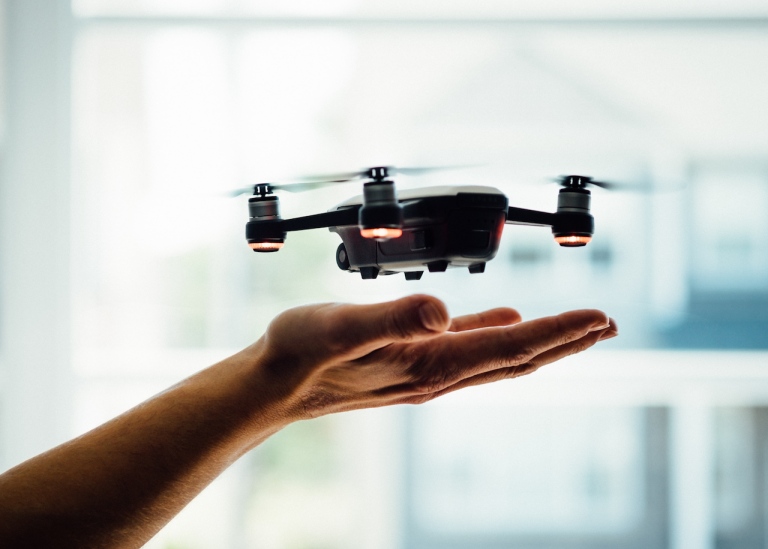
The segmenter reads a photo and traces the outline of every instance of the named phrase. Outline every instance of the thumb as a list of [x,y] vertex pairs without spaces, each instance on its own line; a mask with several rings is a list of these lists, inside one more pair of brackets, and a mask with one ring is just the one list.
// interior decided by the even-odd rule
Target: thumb
[[332,338],[349,347],[357,348],[364,347],[371,350],[391,343],[411,341],[432,337],[446,331],[450,324],[450,317],[444,303],[436,298],[426,295],[413,295],[390,302],[367,305],[343,305],[331,312],[335,318],[330,318],[328,326],[333,330]]

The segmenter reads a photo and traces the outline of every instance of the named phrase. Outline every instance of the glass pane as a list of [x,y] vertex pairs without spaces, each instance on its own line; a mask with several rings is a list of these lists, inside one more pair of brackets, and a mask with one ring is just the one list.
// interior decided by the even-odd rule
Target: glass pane
[[[619,320],[623,335],[608,346],[638,347],[671,344],[658,336],[673,322],[685,322],[690,289],[715,271],[730,289],[741,286],[739,275],[762,281],[765,246],[757,237],[732,257],[749,263],[727,268],[691,235],[738,236],[753,222],[763,230],[764,168],[757,167],[744,191],[760,201],[732,195],[721,185],[713,195],[695,196],[690,167],[700,158],[768,155],[768,111],[757,108],[768,94],[768,39],[761,30],[578,29],[528,28],[512,32],[504,26],[340,25],[144,25],[134,23],[81,26],[75,43],[73,105],[74,142],[73,239],[75,360],[79,373],[102,381],[83,388],[77,421],[86,426],[121,402],[149,393],[177,362],[197,367],[253,341],[275,314],[290,306],[325,300],[369,302],[425,291],[445,299],[454,315],[500,305],[517,306],[528,318],[576,307],[603,307]],[[514,535],[535,531],[605,533],[629,531],[638,524],[647,454],[641,450],[647,426],[640,410],[488,407],[472,411],[427,407],[416,416],[414,518],[421,530]],[[408,282],[398,275],[367,281],[338,269],[333,258],[339,236],[322,230],[291,234],[278,254],[253,254],[244,243],[245,198],[227,198],[226,191],[253,183],[380,164],[473,166],[397,181],[401,188],[482,183],[503,189],[515,206],[553,211],[557,192],[550,179],[564,173],[585,173],[659,192],[655,194],[593,192],[596,238],[586,249],[557,248],[546,228],[507,227],[498,255],[481,276],[457,269]],[[247,531],[237,520],[251,519],[248,537],[262,547],[397,547],[402,506],[396,420],[344,419],[282,433],[247,464],[248,490],[235,486],[217,501],[240,502],[238,514],[209,503],[230,520],[216,532]],[[742,487],[752,478],[733,474],[743,463],[727,450],[729,443],[751,448],[744,437],[726,434],[746,428],[738,413],[718,423],[718,453],[717,522],[725,532],[744,530]],[[77,14],[297,14],[298,4],[231,2],[100,2],[79,0]],[[434,15],[435,4],[327,2],[302,15]],[[361,191],[356,184],[280,197],[284,218],[321,212]],[[440,3],[440,16],[535,16],[554,3]],[[763,316],[730,327],[744,336],[735,346],[766,346]],[[711,13],[714,3],[649,3],[646,13]],[[601,4],[579,4],[570,15],[627,14],[626,7]],[[723,317],[701,314],[712,333],[723,333]],[[733,199],[729,217],[747,211],[744,219],[709,218]],[[656,388],[656,381],[629,371],[629,382]],[[388,452],[363,439],[384,432]],[[696,325],[697,345],[718,340]],[[749,12],[756,4],[743,2],[727,8]],[[140,374],[148,381],[129,386],[124,379]],[[529,462],[545,464],[522,474]]]
[[768,220],[764,214],[768,209],[768,175],[760,169],[748,170],[742,162],[739,167],[703,170],[695,178],[695,189],[693,237],[698,244],[695,249],[693,274],[695,287],[706,290],[727,290],[739,292],[768,289]]
[[429,536],[471,538],[507,538],[528,534],[549,535],[614,534],[632,531],[643,518],[644,504],[643,422],[641,409],[548,408],[496,406],[453,407],[437,405],[415,411],[411,442],[414,461],[412,475],[414,527]]

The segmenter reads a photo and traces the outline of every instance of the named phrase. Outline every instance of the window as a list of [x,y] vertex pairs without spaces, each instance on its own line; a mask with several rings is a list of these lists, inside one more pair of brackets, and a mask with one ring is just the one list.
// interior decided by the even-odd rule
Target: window
[[[766,402],[764,317],[714,315],[713,299],[728,313],[760,300],[767,287],[765,166],[768,120],[760,106],[767,95],[765,7],[750,0],[728,4],[653,1],[645,4],[534,2],[308,2],[75,0],[70,10],[9,2],[8,141],[2,206],[4,331],[3,380],[5,449],[42,447],[94,425],[252,341],[278,311],[313,300],[377,301],[412,292],[433,292],[457,315],[503,304],[517,306],[526,318],[578,307],[603,307],[618,319],[623,336],[599,350],[525,379],[470,391],[421,408],[368,411],[294,425],[274,437],[231,469],[151,542],[149,547],[353,547],[357,548],[626,547],[747,548],[764,534],[763,458]],[[333,258],[339,237],[327,231],[292,233],[279,254],[253,255],[244,244],[245,201],[225,197],[225,191],[258,181],[379,165],[469,165],[473,167],[397,182],[401,186],[482,184],[498,187],[519,207],[554,210],[556,190],[549,180],[563,173],[586,173],[656,192],[648,194],[593,192],[596,238],[587,249],[561,250],[546,229],[507,226],[498,256],[481,276],[455,271],[427,274],[418,283],[391,276],[372,282],[339,271]],[[354,184],[281,198],[285,217],[325,210],[360,190]],[[57,41],[37,57],[39,28],[59,29]],[[39,348],[40,330],[56,335],[50,348]],[[44,425],[33,444],[27,442],[30,425]]]
[[727,290],[740,292],[753,291],[768,291],[768,222],[764,214],[768,207],[768,172],[757,167],[744,170],[743,163],[730,170],[726,168],[703,169],[698,173],[692,188],[693,194],[694,221],[691,235],[693,258],[693,282],[697,289],[705,291]]

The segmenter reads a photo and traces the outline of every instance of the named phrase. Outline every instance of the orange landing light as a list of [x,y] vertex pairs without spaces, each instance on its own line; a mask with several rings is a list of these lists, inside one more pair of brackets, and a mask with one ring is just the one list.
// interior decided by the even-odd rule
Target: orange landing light
[[584,246],[591,241],[591,236],[587,235],[563,235],[559,236],[555,236],[555,241],[562,246],[569,247],[575,247]]
[[402,234],[402,229],[396,228],[373,228],[369,229],[360,229],[361,234],[364,238],[379,239],[383,240],[388,239],[399,238]]
[[257,252],[272,252],[280,250],[283,246],[283,242],[250,242],[249,247],[253,250]]

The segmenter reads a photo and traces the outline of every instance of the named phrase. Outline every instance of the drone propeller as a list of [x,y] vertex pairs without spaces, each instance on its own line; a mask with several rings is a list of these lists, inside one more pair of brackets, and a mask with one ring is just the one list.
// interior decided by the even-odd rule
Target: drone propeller
[[329,185],[348,182],[349,180],[344,179],[340,180],[333,180],[311,181],[292,183],[281,184],[267,183],[260,183],[234,190],[228,193],[229,196],[234,197],[244,194],[262,195],[263,196],[271,194],[275,191],[300,192],[321,188]]
[[375,181],[382,181],[389,177],[397,174],[406,175],[420,175],[436,171],[462,168],[466,166],[407,167],[401,168],[390,166],[378,166],[357,171],[304,177],[302,181],[293,183],[279,184],[265,182],[256,184],[231,191],[228,195],[234,197],[244,194],[249,194],[265,196],[271,194],[275,191],[300,192],[317,189],[330,185],[345,183],[360,179],[367,179]]
[[584,189],[590,186],[600,187],[606,189],[617,189],[626,188],[626,186],[610,182],[598,181],[589,176],[573,175],[563,175],[553,180],[564,188],[579,189]]
[[566,189],[585,189],[591,186],[598,187],[613,191],[640,193],[648,193],[653,194],[679,191],[685,188],[685,184],[681,185],[667,186],[656,186],[650,182],[620,183],[601,181],[597,181],[589,176],[575,175],[563,175],[551,180]]
[[370,179],[376,181],[380,181],[385,179],[390,176],[399,175],[421,175],[432,172],[464,168],[469,166],[445,166],[411,167],[376,166],[357,171],[349,172],[344,172],[314,176],[310,176],[306,178],[310,181],[344,182],[359,179]]

